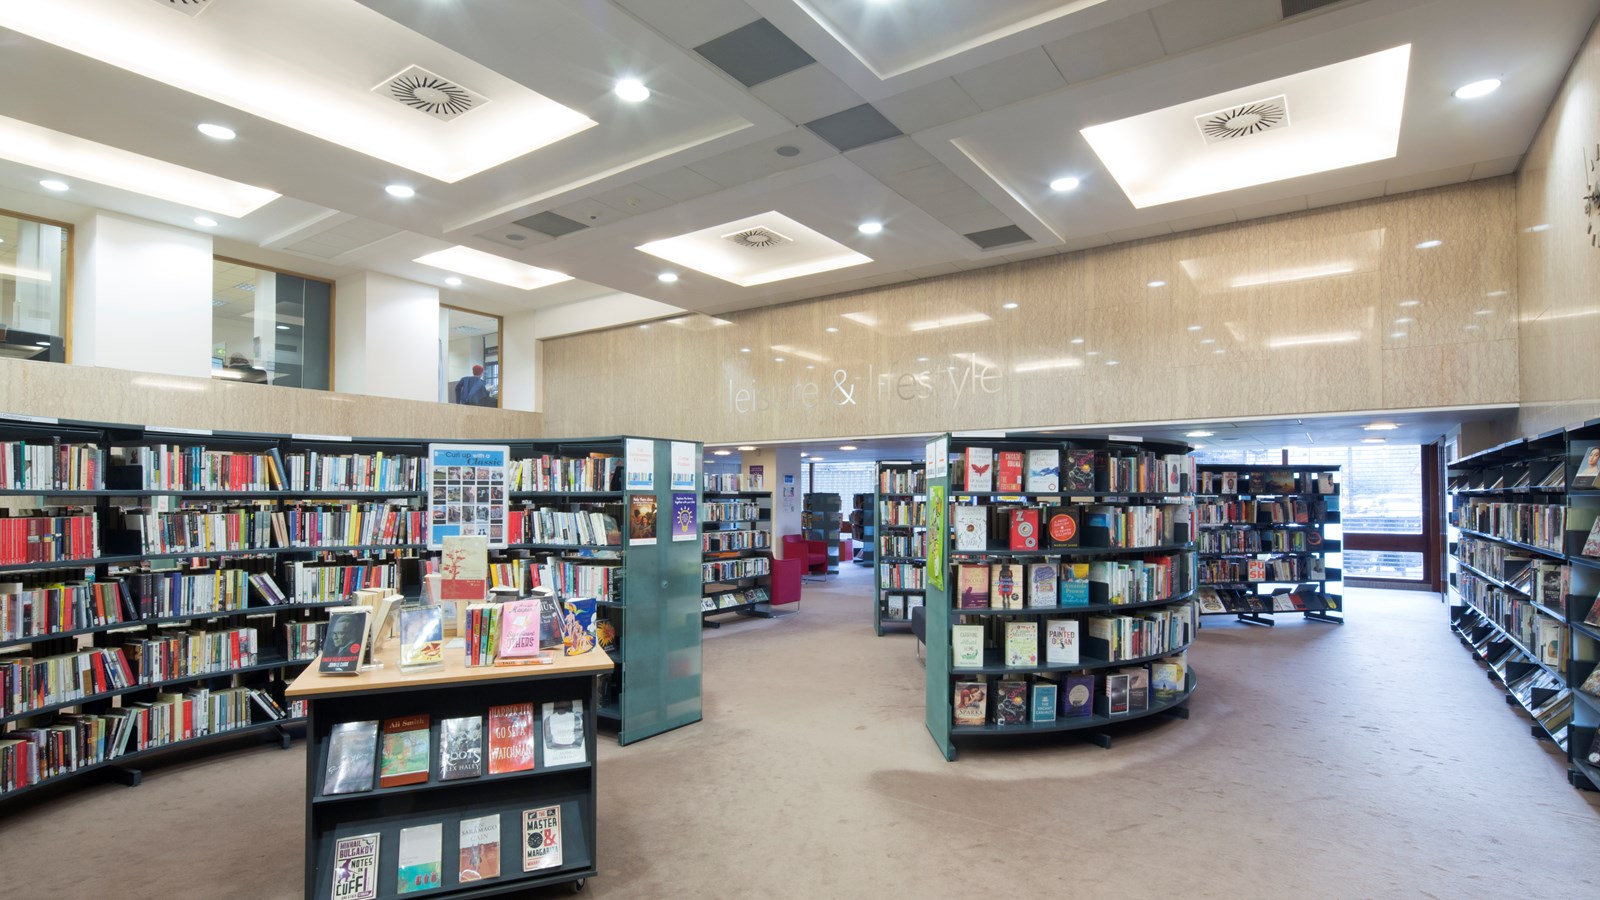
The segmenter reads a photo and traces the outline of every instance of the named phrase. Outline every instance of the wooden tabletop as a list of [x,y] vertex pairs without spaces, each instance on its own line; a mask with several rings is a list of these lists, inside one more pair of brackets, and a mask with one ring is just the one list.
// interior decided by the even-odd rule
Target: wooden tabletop
[[586,654],[575,656],[563,656],[560,650],[553,650],[553,663],[545,665],[467,667],[464,662],[464,649],[453,640],[446,642],[443,666],[409,673],[402,671],[397,662],[398,642],[392,639],[376,651],[376,658],[383,663],[383,668],[361,672],[357,675],[329,675],[318,672],[320,658],[313,660],[289,686],[286,692],[289,699],[447,686],[463,683],[503,681],[608,673],[613,670],[613,662],[605,652],[597,647]]

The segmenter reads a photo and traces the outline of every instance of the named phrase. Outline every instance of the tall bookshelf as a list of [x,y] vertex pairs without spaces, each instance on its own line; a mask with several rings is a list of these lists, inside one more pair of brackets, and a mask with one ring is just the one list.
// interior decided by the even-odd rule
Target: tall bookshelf
[[841,533],[841,496],[833,493],[809,493],[805,495],[802,515],[802,533],[807,540],[825,543],[827,554],[826,573],[835,574],[839,573]]
[[[930,528],[927,601],[926,726],[942,754],[954,761],[958,743],[1014,735],[1071,733],[1110,748],[1112,730],[1124,722],[1157,715],[1183,719],[1198,681],[1185,656],[1196,628],[1191,448],[1179,443],[1056,438],[1033,433],[978,438],[945,434],[929,443],[927,478]],[[969,452],[978,465],[987,452],[992,472],[1004,469],[1002,454],[1022,453],[1021,490],[999,482],[986,487],[963,476]],[[957,666],[954,627],[975,628],[960,637],[980,636],[976,644],[963,642],[982,662]],[[1039,565],[1054,566],[1060,579],[1027,606]],[[1057,702],[1040,704],[1048,716],[1034,716],[1041,689],[1055,688]],[[1032,533],[1040,548],[1011,549],[1013,532],[1022,540]],[[979,573],[1000,589],[986,598],[977,591]],[[994,702],[1022,680],[1022,698]],[[957,714],[975,711],[982,723],[958,724]],[[993,606],[995,593],[1016,594],[1016,600]],[[990,521],[1008,523],[1003,534]]]
[[701,515],[702,583],[701,613],[704,627],[717,629],[720,625],[709,617],[730,613],[769,618],[775,616],[771,609],[772,499],[761,478],[747,475],[714,475],[706,474]]
[[1340,467],[1328,465],[1219,465],[1197,465],[1196,511],[1201,615],[1232,616],[1245,623],[1273,626],[1276,614],[1299,615],[1310,621],[1343,624],[1342,570],[1331,558],[1342,555],[1342,541],[1329,535],[1329,526],[1340,526]]
[[877,491],[872,496],[876,519],[874,565],[875,602],[873,615],[876,635],[882,636],[886,628],[910,628],[913,609],[923,605],[926,591],[926,562],[928,534],[925,468],[921,462],[885,461],[878,463],[876,470]]
[[1600,586],[1600,552],[1583,553],[1600,508],[1600,491],[1582,471],[1585,458],[1600,445],[1600,421],[1506,443],[1452,462],[1447,468],[1447,489],[1450,493],[1449,596],[1451,628],[1506,692],[1507,702],[1528,716],[1532,737],[1549,742],[1566,758],[1569,781],[1582,789],[1600,790],[1600,767],[1587,760],[1600,718],[1600,685],[1581,690],[1600,657],[1600,617],[1593,609]]
[[855,494],[852,499],[851,528],[854,541],[853,563],[865,567],[875,567],[877,537],[880,533],[876,514],[875,493],[871,494]]

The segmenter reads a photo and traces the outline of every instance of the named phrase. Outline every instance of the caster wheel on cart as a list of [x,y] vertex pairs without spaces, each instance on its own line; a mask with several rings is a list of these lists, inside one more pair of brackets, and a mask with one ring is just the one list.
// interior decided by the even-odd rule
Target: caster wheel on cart
[[582,892],[585,888],[586,880],[580,878],[570,883],[569,887],[571,892],[575,894]]

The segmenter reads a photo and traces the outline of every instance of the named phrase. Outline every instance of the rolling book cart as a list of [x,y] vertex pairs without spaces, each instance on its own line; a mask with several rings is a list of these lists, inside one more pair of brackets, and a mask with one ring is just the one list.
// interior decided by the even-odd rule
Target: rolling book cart
[[1197,464],[1196,503],[1200,575],[1199,597],[1202,616],[1231,616],[1250,624],[1272,626],[1276,615],[1293,614],[1315,622],[1343,624],[1341,541],[1328,530],[1340,527],[1340,466],[1323,465],[1239,465]]
[[[288,687],[289,698],[305,701],[308,708],[306,790],[305,898],[331,898],[335,875],[335,844],[341,839],[377,833],[377,898],[396,897],[402,828],[442,824],[437,886],[424,891],[425,896],[464,898],[517,895],[539,887],[566,883],[578,891],[597,871],[597,773],[595,721],[599,677],[612,672],[612,661],[598,648],[580,656],[557,656],[550,665],[507,667],[465,667],[460,647],[447,647],[442,668],[408,674],[400,670],[393,640],[374,654],[384,666],[353,676],[324,675],[310,668]],[[418,715],[428,715],[426,777],[415,783],[383,788],[375,778],[370,789],[338,794],[325,792],[331,740],[335,725],[360,721],[380,722]],[[495,741],[489,726],[491,707],[527,703],[533,707],[533,768],[492,775],[487,764]],[[483,720],[481,775],[448,779],[441,778],[441,720],[468,717]],[[461,820],[498,817],[498,877],[461,881],[459,842]],[[527,810],[559,807],[561,860],[559,866],[526,872],[523,865],[523,815]],[[549,763],[542,705],[565,701],[582,702],[583,759]]]
[[875,577],[874,629],[882,637],[886,628],[910,628],[914,610],[924,604],[926,585],[927,506],[924,467],[922,463],[888,461],[878,463],[873,508],[876,512],[874,565]]
[[[1008,736],[1071,733],[1107,748],[1118,724],[1154,715],[1183,719],[1198,681],[1185,656],[1198,624],[1194,606],[1193,467],[1188,445],[1013,434],[1002,437],[967,437],[948,433],[929,442],[926,464],[930,537],[928,548],[926,726],[945,758],[955,760],[959,742]],[[1059,570],[1054,590],[1033,580],[1040,564]],[[1002,474],[1018,459],[1015,472],[1021,488],[1006,485]],[[981,587],[967,576],[983,568],[990,581]]]
[[700,520],[702,553],[702,625],[707,628],[719,628],[722,624],[709,617],[730,613],[765,618],[790,614],[774,612],[771,605],[772,494],[742,475],[707,475]]

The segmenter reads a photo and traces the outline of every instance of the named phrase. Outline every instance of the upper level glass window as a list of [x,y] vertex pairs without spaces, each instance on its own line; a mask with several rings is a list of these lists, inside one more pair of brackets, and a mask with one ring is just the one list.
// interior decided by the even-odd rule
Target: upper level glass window
[[66,363],[67,299],[71,267],[71,228],[67,225],[39,221],[0,212],[0,356]]
[[319,279],[267,269],[219,257],[213,261],[213,337],[212,374],[214,378],[323,390],[330,389],[333,284]]
[[500,405],[502,365],[500,352],[501,317],[440,305],[441,376],[440,401],[448,403],[495,407]]

